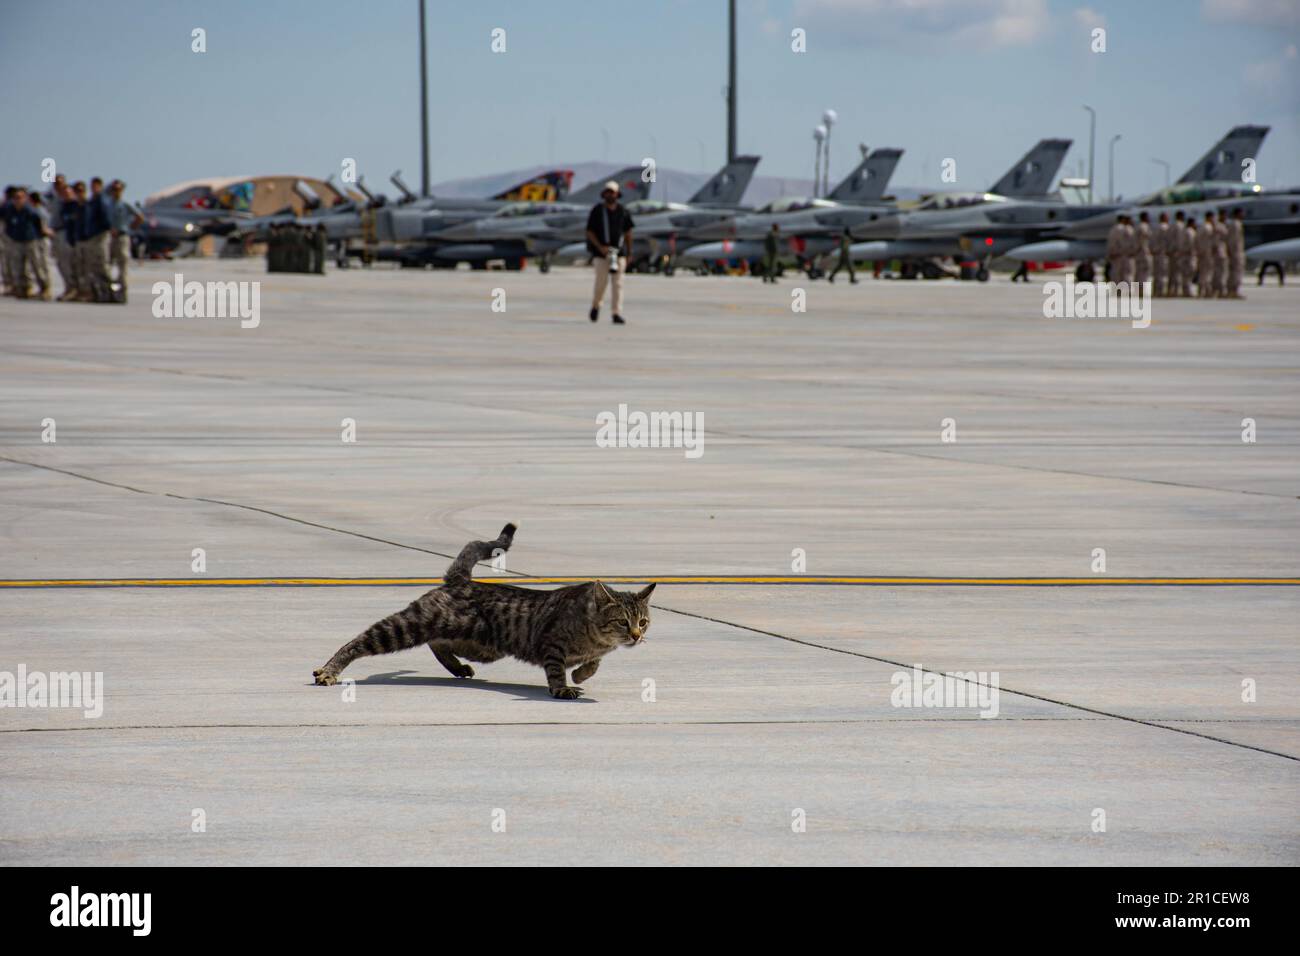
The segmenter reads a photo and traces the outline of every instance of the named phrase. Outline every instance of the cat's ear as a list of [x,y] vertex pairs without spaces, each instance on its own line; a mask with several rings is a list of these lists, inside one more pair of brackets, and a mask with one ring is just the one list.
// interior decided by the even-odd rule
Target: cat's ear
[[596,597],[601,601],[608,604],[613,604],[617,603],[617,598],[615,594],[603,584],[600,580],[596,580],[594,583]]
[[651,583],[645,588],[636,594],[636,599],[641,602],[647,601],[654,590],[656,585],[655,583]]

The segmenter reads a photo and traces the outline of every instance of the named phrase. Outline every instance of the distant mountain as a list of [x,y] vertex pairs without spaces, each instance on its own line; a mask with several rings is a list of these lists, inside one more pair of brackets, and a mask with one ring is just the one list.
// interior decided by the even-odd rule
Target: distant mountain
[[[587,161],[575,163],[558,163],[548,166],[533,166],[480,176],[464,178],[433,184],[433,195],[451,198],[473,198],[494,195],[547,169],[572,169],[574,173],[572,187],[575,191],[593,180],[601,179],[620,168],[637,165],[638,161],[616,162]],[[660,167],[656,172],[656,180],[650,198],[682,202],[688,200],[716,171],[698,173]],[[777,198],[808,195],[812,189],[812,180],[766,176],[759,172],[753,178],[743,200],[746,205],[759,206]],[[920,191],[905,187],[890,189],[890,194],[902,199],[916,198]],[[832,170],[832,183],[839,182]]]

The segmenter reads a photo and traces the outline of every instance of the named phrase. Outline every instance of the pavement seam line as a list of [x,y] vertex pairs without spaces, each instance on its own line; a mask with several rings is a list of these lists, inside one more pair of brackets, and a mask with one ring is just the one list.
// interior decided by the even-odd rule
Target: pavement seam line
[[[1199,738],[1300,762],[1300,757],[1207,734],[1059,700],[999,686],[999,691],[1114,719]],[[650,605],[657,609],[767,636],[805,646],[907,669],[917,666],[922,672],[944,676],[943,671],[898,662],[888,659],[818,643],[695,613],[659,605]],[[450,558],[449,555],[287,516],[270,510],[212,499],[162,493],[163,496],[184,500],[200,501],[245,509],[305,525],[394,546]],[[68,471],[0,455],[1,460],[51,471],[147,495],[160,494],[93,478]],[[511,572],[525,579],[537,577],[520,570]],[[967,681],[980,686],[991,686],[978,681]]]

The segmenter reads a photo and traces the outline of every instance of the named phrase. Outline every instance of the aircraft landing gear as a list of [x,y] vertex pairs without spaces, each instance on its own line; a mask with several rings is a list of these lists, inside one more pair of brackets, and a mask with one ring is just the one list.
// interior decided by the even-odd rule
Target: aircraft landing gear
[[549,273],[551,267],[550,258],[549,256],[542,256],[538,258],[538,268],[540,273],[545,274]]

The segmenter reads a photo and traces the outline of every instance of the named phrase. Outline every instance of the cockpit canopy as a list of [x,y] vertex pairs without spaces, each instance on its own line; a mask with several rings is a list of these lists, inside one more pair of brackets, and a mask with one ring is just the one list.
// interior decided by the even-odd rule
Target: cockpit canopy
[[685,211],[691,208],[685,204],[658,200],[640,199],[624,204],[627,211],[634,215],[647,215],[664,212]]
[[777,214],[794,212],[816,208],[835,208],[838,204],[828,200],[810,197],[784,197],[772,201],[756,210],[755,214]]
[[536,202],[516,202],[502,207],[493,214],[497,217],[510,218],[522,216],[547,215],[572,211],[569,207],[560,204]]
[[1204,201],[1238,198],[1255,195],[1263,191],[1258,184],[1228,181],[1214,182],[1181,183],[1167,188],[1145,198],[1138,203],[1143,206],[1162,206]]
[[1006,197],[991,193],[959,193],[949,192],[935,194],[925,198],[916,209],[921,210],[943,210],[961,208],[991,202],[1007,202]]

